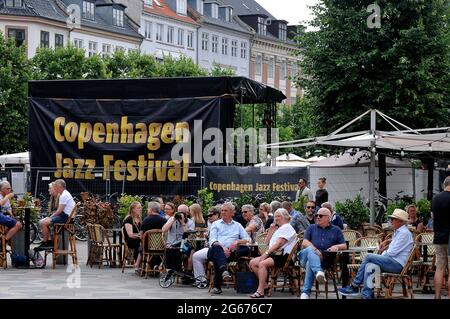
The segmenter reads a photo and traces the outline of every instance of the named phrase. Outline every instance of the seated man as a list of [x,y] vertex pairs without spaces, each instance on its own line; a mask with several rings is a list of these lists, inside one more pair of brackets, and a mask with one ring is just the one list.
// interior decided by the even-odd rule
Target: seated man
[[0,225],[4,226],[8,229],[5,235],[6,241],[10,240],[22,227],[22,224],[12,217],[6,215],[12,215],[12,211],[10,201],[10,199],[14,197],[14,193],[12,192],[11,185],[6,181],[2,181],[0,184]]
[[70,215],[72,211],[75,206],[75,202],[72,196],[66,189],[66,184],[64,180],[60,179],[54,181],[53,187],[55,194],[59,194],[59,203],[57,211],[51,212],[50,216],[45,218],[40,221],[40,224],[43,236],[43,241],[39,248],[47,249],[53,247],[53,242],[51,239],[50,229],[50,225],[57,223],[64,224]]
[[325,282],[325,275],[323,271],[324,266],[329,266],[324,264],[323,252],[334,252],[346,249],[346,243],[342,232],[338,227],[331,224],[331,212],[326,208],[320,208],[316,215],[316,224],[310,225],[306,230],[302,244],[303,248],[300,253],[300,258],[301,264],[305,269],[306,273],[304,281],[304,285],[301,296],[301,299],[309,299],[309,298],[315,277],[321,283]]
[[[380,267],[381,272],[397,273],[401,272],[409,257],[409,255],[413,247],[413,240],[412,235],[407,226],[408,222],[408,214],[406,211],[399,209],[395,209],[392,215],[389,216],[394,231],[390,245],[389,242],[390,240],[382,242],[379,249],[384,252],[380,255],[374,254],[369,254],[365,257],[360,266],[357,274],[352,283],[346,287],[338,289],[341,294],[346,296],[351,295],[359,295],[359,286],[364,284],[361,296],[365,299],[373,299],[374,295],[373,288],[369,288],[368,282],[368,278],[373,278],[370,276],[374,271],[366,271],[366,266],[369,264],[374,264]],[[389,248],[385,250],[388,244],[389,244]]]
[[291,219],[290,223],[296,232],[296,233],[300,233],[304,231],[308,228],[310,224],[307,219],[306,216],[292,208],[292,203],[288,201],[284,201],[283,203],[282,201],[282,207],[288,212],[291,217]]
[[241,252],[236,252],[237,244],[245,244],[249,242],[250,238],[241,224],[233,220],[235,209],[234,205],[229,202],[225,202],[221,208],[221,219],[213,223],[209,236],[209,244],[210,248],[206,248],[198,251],[193,255],[194,274],[195,278],[199,278],[199,276],[204,276],[205,272],[204,267],[204,262],[208,259],[214,262],[214,288],[211,293],[214,295],[221,294],[222,277],[226,278],[230,276],[227,270],[227,259],[233,251],[239,254],[244,254],[244,250],[248,251],[248,247],[241,247]]

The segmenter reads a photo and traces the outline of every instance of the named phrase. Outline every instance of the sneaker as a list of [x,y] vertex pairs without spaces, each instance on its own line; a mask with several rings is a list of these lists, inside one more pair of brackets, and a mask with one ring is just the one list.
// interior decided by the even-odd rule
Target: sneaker
[[222,293],[222,290],[218,288],[213,288],[211,292],[211,295],[218,295]]
[[222,275],[223,280],[231,280],[232,278],[231,274],[226,270],[225,270]]
[[310,298],[308,294],[306,293],[302,293],[300,297],[300,299],[309,299]]
[[362,293],[361,296],[361,298],[366,300],[370,300],[374,299],[374,294],[372,293],[366,294]]
[[320,283],[325,283],[326,281],[325,275],[323,271],[319,271],[315,274],[317,275],[315,276],[317,281]]
[[354,296],[359,295],[359,291],[358,287],[355,287],[351,285],[348,285],[348,286],[341,288],[338,289],[338,291],[341,295],[348,296]]

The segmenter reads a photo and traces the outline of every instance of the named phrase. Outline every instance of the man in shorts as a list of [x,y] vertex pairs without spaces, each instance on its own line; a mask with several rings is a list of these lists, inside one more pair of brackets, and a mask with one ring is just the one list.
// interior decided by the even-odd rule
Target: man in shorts
[[14,197],[14,193],[12,191],[10,183],[6,181],[2,181],[0,184],[0,225],[6,226],[7,230],[5,234],[5,238],[8,242],[22,227],[22,224],[12,217],[7,215],[12,215],[11,205],[9,200]]
[[[441,289],[443,282],[445,273],[447,267],[450,272],[450,252],[448,251],[450,234],[450,176],[447,176],[443,183],[444,190],[433,198],[432,204],[434,235],[434,242],[436,253],[436,270],[434,278],[435,294],[435,299],[440,299],[441,295]],[[448,298],[450,298],[450,276],[448,282],[448,287],[449,291]]]

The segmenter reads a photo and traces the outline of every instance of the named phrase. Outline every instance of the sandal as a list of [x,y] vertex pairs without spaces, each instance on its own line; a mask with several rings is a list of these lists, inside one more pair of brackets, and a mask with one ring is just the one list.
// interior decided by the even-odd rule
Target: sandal
[[264,298],[264,294],[259,293],[261,292],[256,291],[256,292],[249,296],[252,298]]

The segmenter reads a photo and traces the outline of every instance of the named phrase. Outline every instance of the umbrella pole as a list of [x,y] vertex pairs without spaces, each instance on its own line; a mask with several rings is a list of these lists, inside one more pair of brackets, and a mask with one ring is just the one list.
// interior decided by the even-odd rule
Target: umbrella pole
[[[376,171],[375,159],[376,151],[375,140],[372,140],[370,147],[370,157],[369,180],[369,187],[370,209],[370,224],[374,226],[375,218],[375,169]],[[375,138],[376,122],[376,111],[372,109],[370,113],[371,117],[371,133]]]

